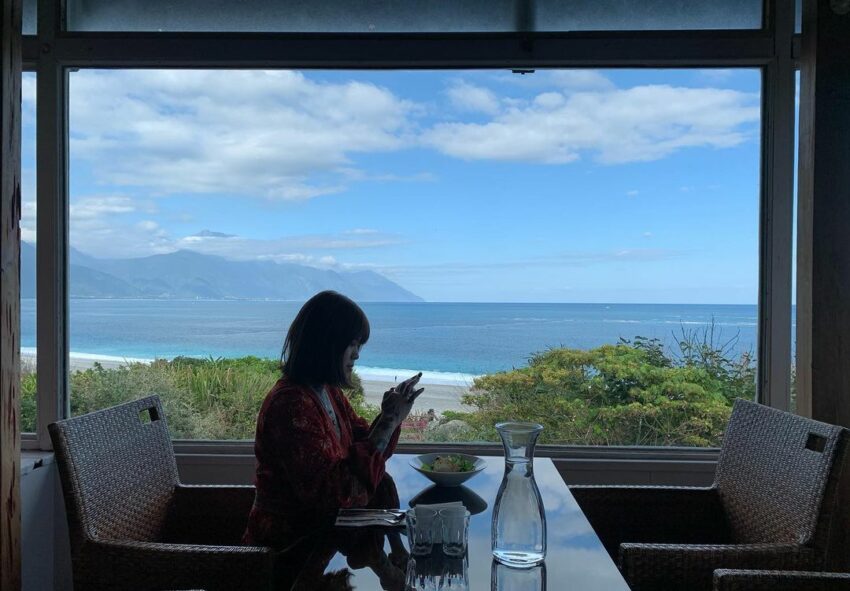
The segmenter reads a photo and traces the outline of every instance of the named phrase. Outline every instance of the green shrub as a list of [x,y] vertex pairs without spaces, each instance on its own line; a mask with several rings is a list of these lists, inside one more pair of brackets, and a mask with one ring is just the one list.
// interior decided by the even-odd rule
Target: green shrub
[[493,426],[496,422],[519,419],[538,422],[544,426],[540,441],[544,443],[602,445],[718,446],[731,411],[731,402],[738,397],[753,399],[755,395],[755,367],[750,356],[731,357],[728,346],[718,346],[711,335],[707,340],[698,334],[683,332],[677,352],[667,354],[658,340],[641,338],[587,350],[556,348],[533,355],[527,367],[483,376],[474,380],[473,389],[462,400],[475,410],[467,413],[447,413],[443,420],[460,419],[469,424],[477,439],[494,441],[498,438]]
[[36,432],[36,419],[37,390],[36,373],[28,371],[21,374],[21,433]]

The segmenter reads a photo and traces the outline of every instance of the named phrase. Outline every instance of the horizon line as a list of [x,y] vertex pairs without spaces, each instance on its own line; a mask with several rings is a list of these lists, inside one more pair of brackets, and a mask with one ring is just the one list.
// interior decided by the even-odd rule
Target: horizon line
[[[420,301],[366,300],[354,300],[359,304],[451,304],[484,305],[490,304],[501,305],[617,305],[667,306],[758,306],[757,302],[749,303],[707,302],[645,302],[623,301],[604,301],[600,302],[588,301],[482,301],[460,300],[424,300]],[[69,296],[68,300],[93,301],[164,301],[203,302],[271,302],[294,303],[305,302],[310,296],[304,299],[290,299],[258,297],[254,298],[189,298],[99,297]],[[36,301],[37,297],[27,298],[21,298],[21,300]],[[791,308],[796,308],[796,304],[792,304]]]

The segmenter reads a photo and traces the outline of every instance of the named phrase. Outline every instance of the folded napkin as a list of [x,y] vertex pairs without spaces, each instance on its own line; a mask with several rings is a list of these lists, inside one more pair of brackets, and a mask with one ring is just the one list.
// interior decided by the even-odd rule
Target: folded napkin
[[454,502],[427,504],[417,504],[414,508],[417,519],[424,518],[429,515],[428,510],[433,510],[435,513],[442,509],[451,508],[462,508],[465,506],[459,501],[454,501]]

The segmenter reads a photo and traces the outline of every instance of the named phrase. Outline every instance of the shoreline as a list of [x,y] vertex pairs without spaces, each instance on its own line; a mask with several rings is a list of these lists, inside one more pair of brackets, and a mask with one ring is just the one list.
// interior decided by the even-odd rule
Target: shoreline
[[[475,375],[446,372],[424,372],[419,384],[426,389],[416,401],[413,408],[414,413],[423,414],[432,409],[439,415],[448,410],[469,412],[470,408],[462,404],[461,397],[470,390]],[[384,392],[395,385],[399,377],[403,379],[417,372],[412,370],[384,368],[354,368],[361,380],[366,402],[380,407]],[[133,363],[150,363],[152,359],[71,352],[69,356],[69,372],[84,371],[93,367],[96,362],[106,369],[115,369]],[[21,347],[21,369],[35,372],[36,362],[36,352],[34,348]]]

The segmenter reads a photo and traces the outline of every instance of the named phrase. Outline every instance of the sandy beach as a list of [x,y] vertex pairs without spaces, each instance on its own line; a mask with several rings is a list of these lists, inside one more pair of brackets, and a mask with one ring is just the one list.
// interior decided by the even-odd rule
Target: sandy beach
[[[448,383],[438,378],[431,378],[426,372],[420,382],[420,386],[426,388],[414,405],[413,412],[418,414],[427,412],[432,408],[437,414],[441,414],[446,410],[462,411],[470,409],[461,403],[461,398],[469,389],[469,383]],[[97,362],[107,369],[111,369],[135,362],[148,363],[148,359],[122,358],[101,355],[71,353],[69,360],[69,372],[81,371],[92,367]],[[362,374],[361,378],[366,400],[369,404],[380,405],[384,392],[395,384],[394,377],[377,376]],[[21,350],[21,363],[23,371],[35,371],[36,356],[33,351]]]
[[[442,414],[446,410],[463,411],[471,409],[461,403],[461,398],[468,390],[467,386],[427,383],[424,379],[420,381],[420,386],[425,388],[424,392],[419,396],[414,404],[413,413],[422,414],[432,409],[438,414]],[[380,405],[384,392],[395,384],[391,382],[369,380],[363,379],[362,383],[366,400],[368,404]]]

